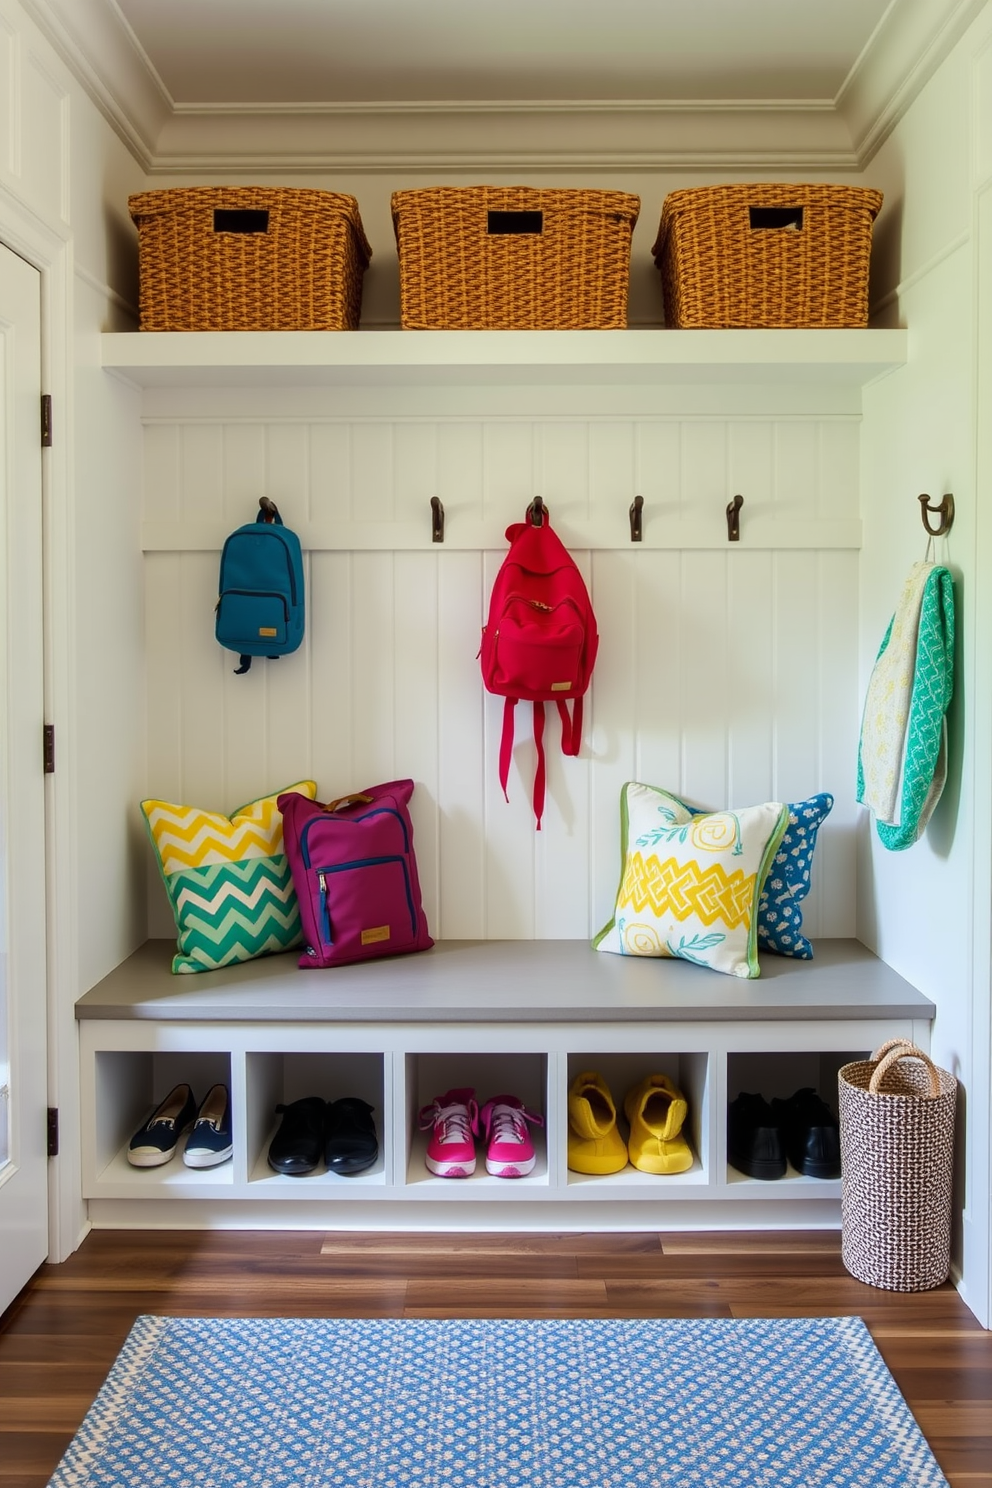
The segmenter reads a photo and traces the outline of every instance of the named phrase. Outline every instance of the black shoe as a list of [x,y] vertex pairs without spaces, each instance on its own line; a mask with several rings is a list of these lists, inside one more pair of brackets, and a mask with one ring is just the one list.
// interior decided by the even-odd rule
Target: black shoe
[[282,1114],[282,1122],[269,1147],[268,1158],[269,1166],[278,1172],[295,1176],[309,1174],[316,1168],[323,1155],[326,1108],[324,1100],[317,1097],[306,1097],[286,1105],[276,1105],[276,1112]]
[[787,1100],[773,1100],[772,1105],[783,1131],[788,1161],[797,1172],[819,1179],[834,1179],[841,1176],[839,1123],[829,1107],[812,1088],[803,1088]]
[[377,1160],[379,1150],[376,1132],[372,1117],[373,1107],[361,1099],[346,1097],[327,1103],[325,1158],[329,1172],[345,1175],[355,1174],[368,1168]]
[[765,1180],[778,1179],[785,1175],[787,1166],[782,1129],[779,1118],[767,1101],[759,1095],[741,1093],[728,1107],[728,1159],[731,1165],[749,1177]]

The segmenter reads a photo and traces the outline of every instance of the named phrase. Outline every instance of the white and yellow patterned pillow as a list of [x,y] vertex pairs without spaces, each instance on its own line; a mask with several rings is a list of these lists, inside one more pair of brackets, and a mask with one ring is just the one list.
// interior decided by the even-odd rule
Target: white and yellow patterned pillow
[[296,791],[312,801],[316,797],[317,783],[309,779],[240,807],[231,817],[157,799],[141,801],[141,808],[176,922],[178,949],[171,968],[175,974],[206,971],[293,948],[301,939],[299,907],[283,842],[282,816],[277,804],[279,794]]
[[772,801],[736,811],[700,813],[666,791],[630,781],[621,790],[621,876],[613,918],[592,941],[595,949],[629,955],[680,958],[746,979],[760,976],[757,952],[757,912],[761,889],[790,818],[787,804]]

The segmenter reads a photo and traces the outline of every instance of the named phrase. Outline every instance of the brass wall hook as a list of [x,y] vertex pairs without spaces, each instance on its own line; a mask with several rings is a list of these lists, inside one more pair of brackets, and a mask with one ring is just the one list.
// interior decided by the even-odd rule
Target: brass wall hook
[[727,506],[726,510],[728,531],[728,541],[735,542],[740,541],[740,513],[744,499],[742,495],[737,494]]
[[430,502],[432,513],[432,541],[436,543],[444,543],[444,508],[438,496],[433,496]]
[[642,542],[642,523],[643,499],[642,495],[636,495],[629,509],[630,529],[630,536],[631,542]]
[[[955,512],[953,494],[947,493],[938,505],[931,505],[928,494],[921,494],[918,498],[921,508],[921,517],[927,533],[932,537],[945,536],[953,524]],[[931,526],[928,513],[939,515],[940,520],[937,527]]]
[[536,496],[526,510],[526,516],[533,526],[541,527],[550,516],[548,509],[544,504],[540,496]]

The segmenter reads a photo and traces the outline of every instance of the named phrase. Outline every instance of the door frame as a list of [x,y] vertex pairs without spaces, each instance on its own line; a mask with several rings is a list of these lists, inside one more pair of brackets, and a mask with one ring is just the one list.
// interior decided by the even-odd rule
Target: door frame
[[48,228],[0,182],[0,241],[36,268],[41,276],[41,360],[43,388],[53,399],[53,445],[42,452],[44,600],[45,719],[57,727],[57,771],[46,780],[47,1020],[48,1104],[62,1112],[59,1156],[49,1163],[49,1260],[62,1261],[75,1250],[89,1226],[81,1194],[80,1143],[75,1113],[79,1110],[78,1040],[73,1006],[77,997],[78,933],[73,875],[75,828],[74,750],[76,703],[71,664],[74,530],[70,453],[73,422],[71,332],[73,259],[69,226],[60,233]]
[[[973,851],[973,898],[972,1065],[968,1107],[966,1242],[976,1251],[972,1274],[977,1273],[979,1257],[984,1253],[984,1273],[979,1284],[977,1275],[963,1295],[986,1328],[992,1328],[992,1065],[992,858],[988,828],[992,823],[992,783],[978,762],[989,760],[992,749],[992,700],[975,679],[987,677],[992,660],[992,599],[986,586],[977,584],[970,599],[974,613],[974,653],[965,683],[971,682],[975,720],[973,754],[976,833]],[[988,572],[992,557],[992,523],[987,505],[992,494],[992,429],[980,413],[992,390],[992,222],[992,174],[974,186],[972,231],[975,322],[974,392],[975,448],[974,487],[976,573]]]

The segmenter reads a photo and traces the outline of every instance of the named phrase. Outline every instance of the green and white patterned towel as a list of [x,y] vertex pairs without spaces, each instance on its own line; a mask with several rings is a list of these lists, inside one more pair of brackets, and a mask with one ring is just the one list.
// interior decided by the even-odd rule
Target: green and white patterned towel
[[859,745],[857,799],[872,808],[880,841],[891,851],[911,846],[921,835],[943,790],[946,774],[947,735],[946,714],[952,695],[955,624],[952,578],[946,567],[921,561],[912,567],[878,653],[867,691]]

